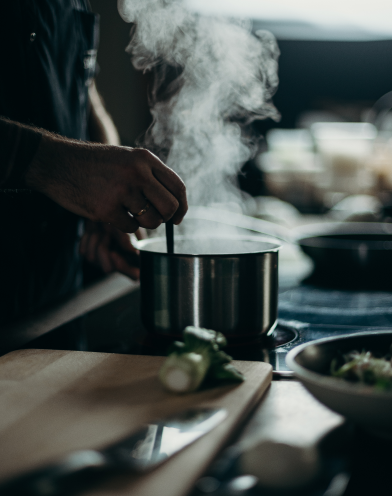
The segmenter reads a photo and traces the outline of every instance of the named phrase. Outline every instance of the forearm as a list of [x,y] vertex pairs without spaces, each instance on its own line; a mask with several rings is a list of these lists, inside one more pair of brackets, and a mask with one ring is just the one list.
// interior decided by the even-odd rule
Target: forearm
[[26,172],[36,153],[42,137],[42,130],[37,129],[0,117],[0,189],[4,190],[13,189],[22,189],[26,188],[25,179]]
[[94,142],[113,145],[120,145],[120,139],[116,128],[110,116],[105,108],[102,100],[96,88],[95,83],[93,83],[89,89],[90,113],[88,125],[90,137],[90,140]]
[[105,146],[66,138],[48,133],[43,135],[38,149],[25,175],[25,184],[29,188],[45,195],[66,209],[78,215],[93,219],[90,202],[86,203],[84,199],[96,185],[97,180],[94,174],[94,156],[98,149],[108,149]]

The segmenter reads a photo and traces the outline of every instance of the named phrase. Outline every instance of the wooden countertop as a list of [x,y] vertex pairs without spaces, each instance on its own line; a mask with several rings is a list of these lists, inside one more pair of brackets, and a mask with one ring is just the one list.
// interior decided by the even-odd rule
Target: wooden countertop
[[270,383],[272,375],[271,365],[262,362],[238,361],[233,363],[248,379],[240,384],[226,384],[208,388],[186,395],[176,395],[165,390],[158,379],[158,371],[165,359],[161,357],[69,351],[29,349],[15,351],[0,358],[0,446],[0,476],[2,480],[53,462],[76,450],[87,450],[104,448],[136,431],[141,425],[193,407],[225,408],[226,416],[216,428],[182,452],[151,472],[134,475],[124,474],[121,490],[111,477],[107,480],[106,490],[101,487],[92,489],[91,494],[108,494],[150,496],[154,495],[181,496],[187,494],[221,448],[226,445],[232,434],[258,402]]

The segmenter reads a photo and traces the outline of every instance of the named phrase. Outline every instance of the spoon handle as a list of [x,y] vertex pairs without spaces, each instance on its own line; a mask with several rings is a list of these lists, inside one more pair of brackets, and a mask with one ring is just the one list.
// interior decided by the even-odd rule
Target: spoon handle
[[166,239],[167,249],[167,253],[174,253],[174,228],[173,223],[170,219],[166,224]]

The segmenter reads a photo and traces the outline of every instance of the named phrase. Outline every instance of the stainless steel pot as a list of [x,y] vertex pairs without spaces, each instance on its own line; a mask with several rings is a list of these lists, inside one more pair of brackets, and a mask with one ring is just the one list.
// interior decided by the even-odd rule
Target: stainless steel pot
[[258,237],[214,238],[196,238],[177,236],[175,242],[175,254],[166,253],[166,238],[153,238],[139,242],[141,270],[141,312],[143,324],[151,332],[179,337],[186,326],[191,325],[212,329],[222,332],[230,339],[242,339],[272,332],[277,320],[278,278],[278,255],[279,245]]

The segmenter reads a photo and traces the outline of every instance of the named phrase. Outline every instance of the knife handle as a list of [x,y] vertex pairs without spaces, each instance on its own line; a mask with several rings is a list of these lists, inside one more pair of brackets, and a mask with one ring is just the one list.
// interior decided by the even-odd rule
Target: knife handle
[[111,465],[105,456],[97,451],[91,450],[84,450],[72,453],[58,462],[29,472],[20,477],[16,477],[9,480],[0,485],[0,495],[5,496],[58,496],[72,493],[76,489],[80,490],[85,483],[91,483],[91,479],[102,473],[103,468],[110,469]]

